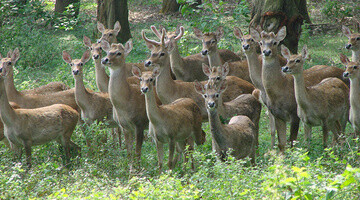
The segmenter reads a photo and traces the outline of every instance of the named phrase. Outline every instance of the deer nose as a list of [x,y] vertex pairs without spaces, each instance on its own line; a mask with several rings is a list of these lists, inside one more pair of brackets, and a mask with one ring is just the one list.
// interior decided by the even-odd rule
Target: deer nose
[[98,55],[93,55],[93,59],[99,59],[100,56]]
[[79,71],[80,70],[73,70],[73,74],[76,75],[78,75]]
[[350,44],[346,44],[345,47],[347,49],[349,49],[353,46]]
[[152,62],[150,61],[145,61],[145,64],[144,62],[145,67],[147,67],[151,66]]
[[283,68],[282,66],[282,71],[284,72],[288,72],[289,68],[288,66],[284,66]]
[[215,106],[215,102],[208,102],[208,107],[210,108],[214,108]]
[[149,88],[147,87],[142,87],[141,89],[142,93],[144,93],[148,92]]
[[208,50],[204,50],[200,53],[202,53],[203,56],[204,54],[204,56],[208,54]]
[[101,64],[106,64],[110,61],[109,60],[108,58],[103,58],[101,62],[103,63]]
[[343,75],[343,77],[348,77],[349,76],[349,72],[344,72]]
[[271,50],[264,50],[263,53],[265,56],[269,56],[271,54]]
[[249,49],[250,45],[248,43],[247,45],[243,45],[243,49],[245,50]]

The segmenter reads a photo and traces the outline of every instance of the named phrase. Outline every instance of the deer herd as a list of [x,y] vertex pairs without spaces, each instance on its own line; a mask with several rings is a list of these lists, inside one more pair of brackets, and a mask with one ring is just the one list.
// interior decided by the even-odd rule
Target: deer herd
[[[242,59],[232,51],[218,49],[218,43],[225,34],[221,27],[214,32],[204,33],[197,28],[193,28],[194,35],[202,42],[202,52],[182,58],[177,43],[185,33],[184,27],[178,26],[175,32],[168,32],[161,26],[159,31],[155,26],[149,27],[159,40],[148,39],[144,29],[141,34],[152,55],[143,63],[126,63],[126,57],[130,55],[133,45],[131,39],[125,44],[118,43],[116,38],[122,26],[117,21],[112,29],[107,29],[98,21],[97,28],[102,34],[101,38],[93,43],[85,35],[83,41],[87,49],[80,59],[73,59],[68,52],[63,51],[62,58],[70,66],[75,82],[75,89],[59,82],[53,82],[33,90],[18,91],[14,85],[13,68],[20,57],[19,49],[10,50],[6,56],[1,56],[0,77],[0,139],[7,143],[17,156],[21,157],[23,146],[25,150],[27,167],[31,168],[31,147],[56,140],[63,146],[65,154],[65,166],[69,166],[72,151],[79,153],[80,147],[70,140],[77,124],[88,126],[93,123],[103,122],[107,127],[111,128],[121,144],[121,134],[124,135],[127,154],[131,160],[139,160],[144,139],[144,130],[148,129],[149,134],[156,146],[159,168],[162,169],[164,156],[163,145],[169,143],[168,167],[172,170],[183,156],[186,162],[194,149],[194,143],[201,146],[205,141],[206,135],[202,128],[202,122],[209,122],[213,150],[221,160],[225,160],[229,153],[237,159],[248,157],[254,166],[256,151],[259,141],[259,123],[262,106],[261,101],[268,110],[272,148],[275,144],[277,132],[279,152],[284,152],[287,140],[286,135],[287,122],[290,123],[290,145],[297,139],[300,121],[304,123],[304,130],[309,149],[312,130],[313,126],[321,126],[323,133],[323,146],[326,147],[329,130],[333,133],[333,145],[337,145],[339,136],[344,132],[347,122],[351,123],[356,134],[360,137],[360,107],[358,103],[360,96],[360,35],[343,26],[342,30],[349,40],[345,47],[352,51],[352,62],[342,53],[339,60],[346,66],[346,70],[331,66],[317,65],[305,70],[303,66],[309,54],[305,44],[300,54],[291,54],[288,48],[280,43],[286,38],[286,27],[280,28],[277,33],[260,31],[250,27],[248,35],[244,35],[239,28],[234,27],[234,35],[240,40],[246,59]],[[95,92],[85,87],[83,67],[92,58],[94,62],[97,86],[100,92]],[[91,139],[85,136],[87,145],[91,148]],[[106,72],[105,67],[109,67],[110,75]],[[106,56],[101,55],[104,50]]]

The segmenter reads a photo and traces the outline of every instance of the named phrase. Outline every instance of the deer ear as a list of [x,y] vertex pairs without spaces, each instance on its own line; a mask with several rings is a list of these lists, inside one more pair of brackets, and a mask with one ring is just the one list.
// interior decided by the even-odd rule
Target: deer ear
[[121,25],[120,25],[119,21],[116,21],[116,22],[114,26],[114,31],[116,32],[116,36],[118,34],[121,29]]
[[341,62],[345,65],[347,65],[350,61],[347,56],[343,55],[345,54],[340,54],[340,58]]
[[211,74],[211,68],[207,65],[204,63],[202,63],[202,69],[205,75],[209,77]]
[[302,51],[301,52],[303,59],[307,59],[309,57],[308,52],[307,45],[304,45]]
[[224,33],[223,27],[219,27],[216,31],[215,33],[217,41],[221,41],[219,40],[223,37]]
[[160,68],[159,67],[155,67],[153,70],[153,77],[157,77],[160,73]]
[[242,39],[243,37],[243,33],[242,32],[238,27],[234,27],[234,31],[233,31],[235,36],[239,39]]
[[71,57],[69,53],[65,51],[63,51],[63,53],[62,57],[65,62],[69,64],[73,61],[72,60]]
[[89,62],[88,61],[90,58],[90,50],[86,50],[83,54],[81,60],[83,63]]
[[195,27],[193,27],[193,31],[196,37],[201,40],[203,39],[203,35],[202,31]]
[[141,72],[141,71],[137,66],[133,65],[132,68],[132,73],[135,77],[140,78],[141,78],[142,73]]
[[349,38],[350,38],[350,37],[352,33],[350,29],[348,27],[343,25],[342,27],[342,31],[345,36]]
[[125,56],[127,56],[131,51],[133,47],[132,41],[130,38],[126,43],[124,48],[125,50]]
[[91,48],[91,42],[90,38],[86,37],[88,36],[83,36],[83,41],[85,45],[86,46],[90,48]]
[[12,53],[12,54],[11,58],[12,62],[17,62],[20,56],[19,50],[17,47]]
[[279,42],[285,39],[286,35],[286,26],[283,26],[278,32],[276,35],[275,39]]
[[199,82],[196,80],[194,82],[194,87],[196,92],[202,95],[205,94],[205,89],[203,85]]
[[102,33],[105,31],[105,27],[104,26],[101,22],[97,22],[97,26],[98,30]]
[[101,40],[101,46],[104,51],[107,52],[110,50],[110,46],[109,42],[105,41],[106,40]]
[[253,41],[260,42],[261,39],[260,34],[257,30],[251,27],[250,28],[250,33],[251,37],[255,40]]
[[228,75],[229,71],[229,66],[228,62],[225,62],[222,67],[222,76],[224,76],[224,77]]
[[286,58],[288,61],[290,59],[290,55],[291,55],[289,50],[285,45],[281,45],[281,53],[285,59]]
[[11,58],[12,52],[12,50],[9,50],[7,54],[7,57],[10,58]]

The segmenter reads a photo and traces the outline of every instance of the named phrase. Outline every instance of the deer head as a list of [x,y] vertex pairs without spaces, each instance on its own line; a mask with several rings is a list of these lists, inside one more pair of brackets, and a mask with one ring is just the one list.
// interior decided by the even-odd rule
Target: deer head
[[206,83],[212,85],[214,84],[219,85],[226,77],[229,72],[229,66],[227,62],[223,64],[225,65],[219,66],[210,67],[204,63],[202,65],[203,72],[209,77],[208,83]]
[[86,50],[83,54],[81,59],[72,59],[68,52],[64,51],[62,56],[64,61],[70,65],[72,72],[74,76],[75,77],[79,75],[82,76],[83,68],[84,64],[90,59],[90,50]]
[[283,57],[287,59],[287,63],[286,66],[282,67],[282,71],[285,73],[294,74],[302,73],[303,69],[304,60],[308,58],[308,52],[307,47],[305,44],[302,50],[301,54],[295,55],[291,55],[290,51],[286,46],[282,45],[281,46],[281,52],[283,56]]
[[116,21],[115,25],[114,23],[114,29],[106,29],[102,23],[98,22],[97,25],[98,30],[102,33],[102,35],[98,42],[100,43],[103,39],[104,40],[110,43],[117,43],[117,41],[116,37],[121,29],[121,25],[120,25],[119,21]]
[[121,43],[115,44],[111,44],[111,47],[110,45],[107,41],[103,40],[102,42],[101,40],[101,46],[103,50],[107,53],[107,56],[102,59],[102,64],[107,65],[110,67],[115,68],[113,67],[121,66],[125,65],[125,59],[131,51],[133,47],[132,42],[132,40],[128,40],[124,47]]
[[132,68],[132,72],[135,77],[139,78],[140,82],[140,89],[143,94],[145,94],[152,91],[156,78],[160,73],[160,68],[156,67],[152,70],[154,71],[146,71],[142,73],[140,69],[138,67],[134,66]]
[[346,66],[346,69],[343,75],[346,78],[351,78],[349,79],[359,78],[360,76],[359,67],[360,69],[360,63],[358,62],[351,62],[344,54],[340,54],[340,59],[342,63]]
[[91,54],[94,61],[99,60],[101,60],[102,54],[102,50],[101,43],[91,43],[91,42],[90,38],[89,38],[85,36],[83,37],[83,41],[85,45],[86,46],[91,50]]
[[215,52],[217,49],[217,44],[220,40],[224,34],[223,28],[221,27],[218,28],[215,32],[211,33],[204,33],[200,30],[197,28],[195,27],[193,28],[195,36],[199,39],[202,40],[203,48],[201,54],[205,56],[209,54],[210,53]]
[[360,50],[360,34],[358,33],[352,33],[352,31],[346,26],[342,26],[342,31],[347,38],[348,38],[348,42],[345,46],[346,49],[359,50]]
[[286,28],[284,25],[278,32],[276,35],[272,32],[268,33],[264,31],[263,30],[260,34],[257,30],[254,29],[250,32],[253,39],[257,42],[258,42],[261,48],[262,55],[266,58],[268,57],[272,57],[277,55],[277,49],[280,42],[285,39],[286,35]]
[[194,86],[197,93],[201,94],[205,100],[205,107],[209,110],[216,110],[218,106],[219,102],[220,97],[221,99],[221,94],[225,91],[227,87],[227,83],[225,79],[223,82],[222,82],[218,85],[209,85],[205,86],[200,83],[201,82],[196,81],[194,82]]
[[0,57],[0,69],[2,72],[4,76],[10,74],[8,73],[13,71],[13,66],[15,66],[15,65],[18,60],[20,56],[19,49],[17,48],[13,51],[10,50],[7,54],[7,57],[2,58],[1,54]]

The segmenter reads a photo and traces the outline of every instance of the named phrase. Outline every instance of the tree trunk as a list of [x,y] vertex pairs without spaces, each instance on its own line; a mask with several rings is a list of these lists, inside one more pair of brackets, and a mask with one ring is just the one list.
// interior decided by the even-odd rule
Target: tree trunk
[[119,21],[121,26],[121,29],[117,37],[118,41],[122,43],[126,42],[127,41],[131,38],[131,34],[130,29],[128,18],[128,11],[127,0],[111,0],[113,1],[105,0],[97,0],[97,20],[103,24],[105,25],[105,27],[110,29],[114,28],[115,21]]
[[75,12],[75,16],[78,16],[80,9],[80,0],[56,0],[55,7],[55,12],[62,14],[66,9],[66,7],[70,5],[71,4],[73,4]]
[[306,0],[252,0],[251,6],[252,6],[250,26],[257,28],[258,26],[262,30],[269,32],[276,32],[283,26],[287,26],[287,35],[283,42],[290,50],[293,53],[297,53],[298,49],[298,42],[300,37],[301,31],[301,26],[304,20],[308,23],[311,24],[306,5]]
[[176,0],[163,0],[161,12],[160,10],[160,13],[167,14],[177,12],[179,10],[180,4],[178,4]]

